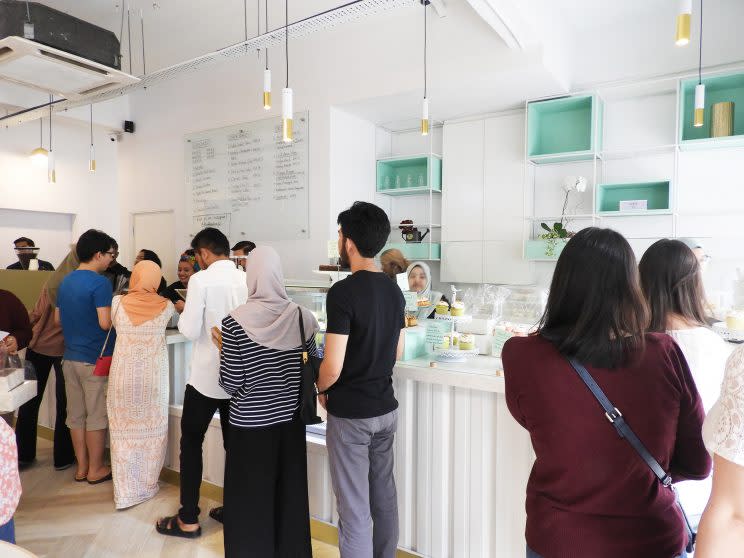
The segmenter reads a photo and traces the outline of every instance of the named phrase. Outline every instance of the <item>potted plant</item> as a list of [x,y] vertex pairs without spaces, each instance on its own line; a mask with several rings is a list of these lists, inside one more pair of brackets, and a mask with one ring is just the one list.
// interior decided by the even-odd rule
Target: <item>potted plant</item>
[[558,253],[558,244],[560,242],[565,244],[575,233],[566,228],[570,222],[565,215],[568,203],[569,197],[572,192],[582,193],[586,191],[587,185],[587,181],[585,177],[581,176],[569,176],[564,179],[563,186],[565,194],[563,206],[560,221],[555,223],[551,226],[546,223],[541,223],[541,228],[546,232],[539,235],[540,239],[545,241],[545,256],[550,257],[555,257]]

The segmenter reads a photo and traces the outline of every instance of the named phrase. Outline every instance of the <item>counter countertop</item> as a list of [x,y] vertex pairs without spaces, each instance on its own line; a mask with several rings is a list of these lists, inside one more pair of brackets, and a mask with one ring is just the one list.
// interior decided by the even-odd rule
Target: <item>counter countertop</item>
[[[504,380],[502,370],[502,364],[499,358],[484,356],[473,357],[463,363],[444,363],[435,361],[434,354],[411,360],[396,362],[394,371],[397,378],[470,389],[498,393],[504,393]],[[166,331],[166,341],[168,345],[183,343],[189,341],[176,329]],[[429,366],[432,361],[437,362],[435,367]]]
[[[456,387],[499,393],[504,393],[504,382],[501,359],[495,357],[483,356],[472,357],[463,363],[450,363],[436,362],[434,355],[409,360],[396,362],[394,371],[397,378],[406,379]],[[435,367],[429,366],[432,361],[436,363]]]

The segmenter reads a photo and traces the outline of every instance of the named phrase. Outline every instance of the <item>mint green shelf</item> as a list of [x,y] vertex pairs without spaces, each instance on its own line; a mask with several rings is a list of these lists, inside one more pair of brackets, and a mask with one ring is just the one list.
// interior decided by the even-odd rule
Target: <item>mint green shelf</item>
[[[697,79],[684,80],[680,84],[680,149],[698,149],[720,147],[734,147],[744,145],[744,117],[737,117],[737,110],[744,110],[744,73],[738,73],[705,78],[701,81],[706,85],[704,126],[697,128],[693,126],[695,86],[699,83]],[[711,108],[714,103],[729,101],[734,101],[734,136],[711,138]]]
[[408,260],[425,260],[432,261],[441,259],[441,245],[437,243],[421,242],[423,243],[389,243],[384,246],[383,251],[390,249],[399,249]]
[[[428,193],[432,191],[441,192],[442,186],[442,160],[438,157],[431,155],[404,157],[377,160],[377,168],[376,189],[378,193],[389,195],[418,195]],[[408,180],[409,176],[411,178],[410,187]],[[395,185],[397,180],[400,185]]]
[[524,249],[524,259],[532,261],[555,261],[557,260],[568,241],[569,240],[558,240],[555,249],[555,254],[551,256],[546,255],[547,245],[547,241],[540,239],[531,239],[526,242]]
[[[597,185],[597,213],[604,215],[641,215],[671,213],[670,198],[670,180],[663,181],[632,183],[606,183]],[[620,201],[647,200],[648,211],[619,211]]]
[[528,158],[535,163],[545,163],[589,160],[595,157],[595,153],[601,149],[601,133],[595,138],[594,127],[595,119],[597,119],[597,130],[602,130],[602,111],[601,102],[595,95],[573,96],[528,103],[527,111],[528,117],[528,137],[527,144]]

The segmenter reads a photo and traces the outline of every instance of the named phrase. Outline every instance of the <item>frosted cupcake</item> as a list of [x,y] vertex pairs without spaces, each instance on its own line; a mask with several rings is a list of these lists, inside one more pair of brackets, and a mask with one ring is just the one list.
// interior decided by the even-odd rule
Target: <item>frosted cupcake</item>
[[442,300],[442,301],[438,302],[438,303],[435,310],[436,314],[441,315],[446,315],[450,312],[450,307],[448,303],[447,302]]
[[744,312],[740,311],[732,311],[727,315],[726,320],[726,326],[729,330],[740,331],[744,331]]
[[464,314],[464,304],[460,301],[456,301],[452,304],[450,312],[451,316],[463,316]]
[[475,347],[475,337],[471,334],[460,334],[459,346],[460,350],[473,350]]

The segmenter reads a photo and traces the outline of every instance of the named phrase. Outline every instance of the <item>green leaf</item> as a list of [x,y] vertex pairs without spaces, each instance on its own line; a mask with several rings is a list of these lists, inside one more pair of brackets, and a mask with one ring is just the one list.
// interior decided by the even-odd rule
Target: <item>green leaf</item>
[[561,231],[563,227],[561,223],[560,222],[556,222],[553,226],[554,230],[557,232]]
[[541,223],[541,227],[545,230],[549,232],[552,232],[552,229],[545,223]]

